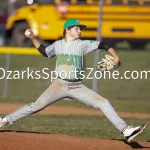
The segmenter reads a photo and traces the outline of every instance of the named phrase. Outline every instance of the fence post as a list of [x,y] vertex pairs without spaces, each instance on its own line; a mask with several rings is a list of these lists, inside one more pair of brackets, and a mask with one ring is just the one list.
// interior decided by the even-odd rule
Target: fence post
[[[100,9],[98,16],[98,21],[97,36],[97,40],[100,41],[101,39],[101,30],[102,26],[101,28],[102,24],[102,20],[103,8],[104,0],[99,0],[99,11]],[[96,92],[98,92],[98,82],[96,78],[95,79],[95,75],[92,83],[92,89]],[[95,67],[100,58],[100,52],[98,49],[96,52],[95,50],[94,61],[94,65]],[[94,69],[94,74],[96,70],[97,69]]]
[[10,67],[10,54],[6,54],[6,64],[5,71],[6,75],[5,73],[4,83],[3,96],[6,97],[8,92],[8,78],[7,80],[8,71]]

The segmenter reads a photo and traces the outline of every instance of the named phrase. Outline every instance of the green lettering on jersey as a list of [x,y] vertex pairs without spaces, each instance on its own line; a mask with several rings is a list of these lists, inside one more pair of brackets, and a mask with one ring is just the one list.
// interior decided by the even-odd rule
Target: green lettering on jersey
[[56,65],[58,66],[61,65],[70,65],[74,66],[81,67],[82,59],[82,57],[80,56],[74,55],[62,54],[58,54],[57,57]]
[[60,55],[61,57],[61,64],[66,64],[65,55],[66,54],[62,54]]
[[74,56],[72,55],[70,55],[70,61],[71,65],[75,66],[73,65],[75,65],[74,59]]
[[74,58],[75,58],[75,62],[76,66],[79,66],[79,56],[75,55]]
[[59,66],[60,64],[60,60],[59,62],[60,57],[59,59],[60,55],[57,55],[56,66]]
[[83,66],[82,65],[82,59],[83,58],[79,57],[79,67]]
[[65,54],[64,57],[65,64],[70,65],[70,58],[68,54]]
[[94,41],[95,40],[90,40],[90,43],[93,43]]

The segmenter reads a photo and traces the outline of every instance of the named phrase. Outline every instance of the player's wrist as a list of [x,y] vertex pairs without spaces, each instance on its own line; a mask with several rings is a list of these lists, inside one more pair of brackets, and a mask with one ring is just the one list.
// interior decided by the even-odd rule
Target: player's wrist
[[34,36],[29,38],[32,39],[30,40],[35,41],[35,37]]
[[115,64],[119,64],[120,60],[118,56],[115,56],[114,58],[114,62]]

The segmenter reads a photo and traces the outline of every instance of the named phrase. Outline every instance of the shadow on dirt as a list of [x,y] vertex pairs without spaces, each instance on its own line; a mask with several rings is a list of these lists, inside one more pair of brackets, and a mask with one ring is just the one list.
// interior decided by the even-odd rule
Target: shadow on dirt
[[[150,148],[150,147],[146,147],[139,144],[138,142],[134,141],[130,143],[129,143],[125,140],[119,140],[130,146],[131,148],[138,149]],[[148,142],[148,141],[147,140],[147,142]]]
[[42,132],[44,133],[40,132],[33,132],[25,131],[21,131],[9,130],[0,130],[0,132],[8,132],[21,133],[28,133],[41,134],[49,134],[51,133],[46,133]]

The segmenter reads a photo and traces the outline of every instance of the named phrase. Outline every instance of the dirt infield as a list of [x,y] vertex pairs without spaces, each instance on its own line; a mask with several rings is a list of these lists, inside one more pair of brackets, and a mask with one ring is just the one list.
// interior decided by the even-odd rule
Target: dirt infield
[[150,150],[150,142],[139,141],[137,142],[132,142],[131,144],[127,144],[125,141],[109,140],[104,139],[88,138],[79,138],[71,136],[58,135],[46,134],[24,133],[5,132],[3,132],[0,132],[0,150],[133,150],[134,147],[134,149],[143,150]]
[[[59,135],[46,134],[32,133],[17,131],[17,132],[5,130],[0,130],[0,150],[131,150],[135,149],[142,150],[150,150],[150,142],[141,141],[133,142],[129,144],[124,141],[102,139],[98,138],[80,138],[71,136]],[[54,114],[77,114],[96,115],[103,115],[100,111],[95,109],[80,108],[70,107],[66,107],[50,106],[35,115]],[[22,104],[1,103],[0,106],[0,114],[7,114],[12,112],[24,105]],[[133,113],[119,112],[118,112],[121,117],[143,118],[150,118],[150,114]]]
[[[92,108],[88,109],[89,108],[84,108],[68,107],[65,106],[61,107],[52,105],[50,106],[49,106],[43,110],[36,114],[37,115],[43,115],[54,114],[58,115],[63,114],[63,115],[74,114],[91,115],[101,115],[102,117],[103,113],[96,109]],[[11,113],[17,109],[24,105],[25,104],[17,103],[12,103],[14,104],[8,103],[1,103],[0,106],[0,114],[6,114]],[[150,119],[150,114],[140,113],[123,112],[118,112],[118,114],[122,117],[132,118],[143,119]]]

